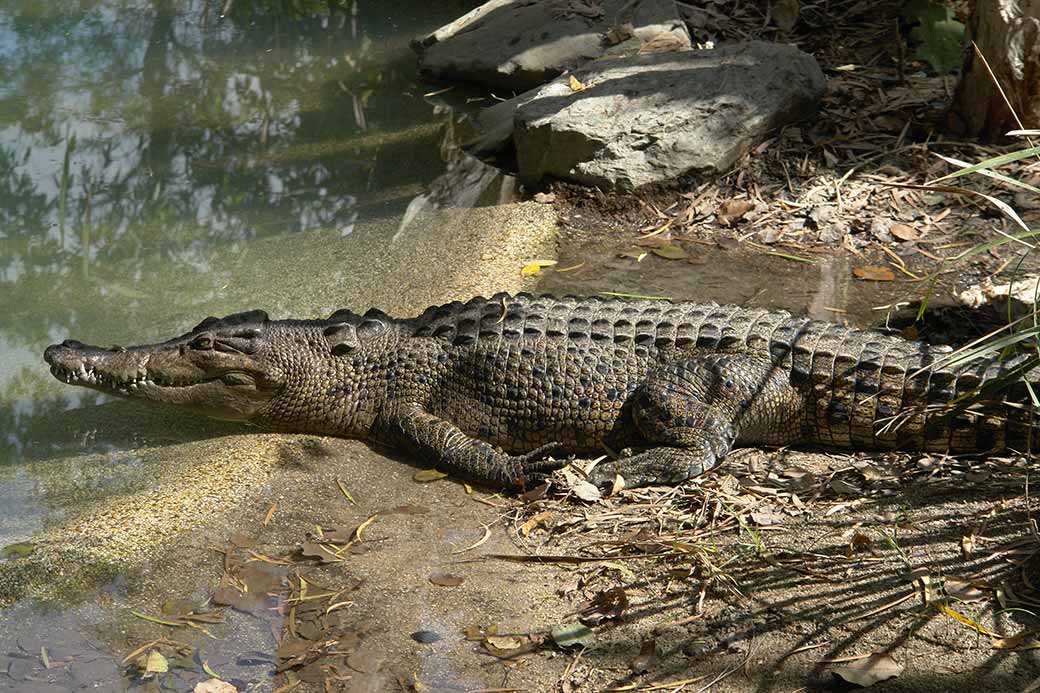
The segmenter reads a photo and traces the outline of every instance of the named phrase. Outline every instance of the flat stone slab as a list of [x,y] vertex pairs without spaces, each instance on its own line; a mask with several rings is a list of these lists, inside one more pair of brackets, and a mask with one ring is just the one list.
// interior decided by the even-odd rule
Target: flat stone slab
[[521,182],[533,183],[547,176],[598,186],[632,188],[673,179],[692,170],[728,171],[748,149],[778,127],[814,115],[823,92],[826,78],[813,57],[793,47],[761,42],[748,42],[704,50],[645,54],[594,61],[573,73],[585,88],[575,91],[564,77],[517,97],[513,103],[496,105],[500,117],[510,107],[513,112],[513,136]]
[[474,83],[507,93],[526,91],[544,83],[571,69],[608,53],[633,52],[647,42],[670,45],[674,50],[691,47],[690,38],[672,0],[493,0],[412,44],[420,52],[419,65],[422,74],[434,79]]

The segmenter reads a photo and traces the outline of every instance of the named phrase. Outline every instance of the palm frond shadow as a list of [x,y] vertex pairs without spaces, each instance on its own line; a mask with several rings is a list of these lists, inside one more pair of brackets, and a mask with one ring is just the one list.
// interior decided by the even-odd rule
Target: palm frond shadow
[[[1024,493],[1029,469],[1024,460],[930,460],[898,454],[867,458],[829,457],[832,469],[816,476],[851,484],[854,477],[866,489],[859,499],[837,493],[824,483],[805,495],[805,514],[771,532],[734,523],[719,532],[686,526],[692,542],[713,546],[711,560],[723,565],[728,581],[714,580],[695,570],[688,582],[678,586],[668,571],[650,571],[624,588],[639,595],[616,628],[604,628],[601,646],[583,656],[587,664],[617,673],[614,687],[697,678],[697,688],[719,677],[740,676],[740,690],[774,691],[807,686],[810,691],[830,688],[833,677],[821,661],[885,651],[909,665],[917,653],[947,652],[947,661],[907,667],[906,675],[882,685],[882,690],[941,690],[969,681],[989,689],[1001,685],[1021,686],[1040,675],[1036,653],[993,648],[994,638],[1010,638],[1040,626],[1040,573],[1040,542],[1031,533],[1031,513]],[[740,455],[726,469],[746,496],[761,500],[769,480],[783,479],[783,469],[820,469],[820,456],[781,452],[774,455],[768,469],[752,469]],[[702,508],[721,504],[720,489],[735,488],[724,476],[703,480],[680,495],[659,491],[637,494],[640,500],[666,498],[671,511],[680,506],[689,518],[709,516]],[[629,665],[647,637],[656,640],[658,655],[644,672],[634,674]],[[871,486],[855,464],[874,477],[879,466],[885,472]],[[971,584],[979,587],[967,602],[958,599]],[[698,593],[707,588],[703,612],[698,612]],[[902,484],[885,483],[888,474],[898,474]],[[663,526],[660,511],[647,525]],[[750,507],[722,511],[750,515]]]

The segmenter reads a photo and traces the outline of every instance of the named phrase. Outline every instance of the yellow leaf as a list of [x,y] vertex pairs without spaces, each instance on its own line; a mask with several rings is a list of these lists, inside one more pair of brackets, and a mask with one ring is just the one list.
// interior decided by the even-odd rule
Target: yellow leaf
[[444,478],[448,475],[436,469],[427,469],[425,470],[420,470],[413,475],[413,480],[420,483],[426,483],[439,480]]
[[552,266],[557,264],[557,262],[553,260],[535,259],[526,261],[521,271],[521,276],[531,276],[540,272],[543,268]]
[[999,638],[996,634],[991,632],[981,625],[960,613],[945,605],[940,605],[940,610],[956,620],[974,629],[979,632],[992,638]]
[[890,268],[883,266],[862,266],[853,268],[853,273],[857,278],[869,281],[893,281],[896,277]]
[[573,75],[569,75],[569,85],[572,91],[577,92],[585,89],[586,85],[584,84]]
[[146,673],[164,673],[168,671],[168,662],[164,656],[157,650],[152,649],[148,654],[145,667]]

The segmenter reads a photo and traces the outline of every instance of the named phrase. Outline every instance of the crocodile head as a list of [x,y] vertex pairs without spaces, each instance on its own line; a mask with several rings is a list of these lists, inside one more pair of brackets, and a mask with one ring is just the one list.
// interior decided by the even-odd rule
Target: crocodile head
[[127,347],[100,348],[72,340],[49,346],[43,354],[54,376],[65,382],[128,398],[174,405],[198,413],[225,420],[250,421],[285,389],[286,383],[285,372],[271,357],[267,344],[270,340],[270,322],[261,310],[227,316],[223,319],[207,318],[188,333],[161,343]]
[[[54,376],[64,382],[131,399],[167,404],[218,419],[256,423],[271,428],[348,434],[357,426],[360,405],[365,399],[362,378],[372,370],[356,369],[351,354],[361,346],[357,337],[365,331],[352,329],[364,318],[340,310],[337,322],[292,320],[272,321],[260,310],[206,319],[189,332],[161,343],[127,347],[101,348],[70,340],[47,347],[44,356]],[[354,347],[333,347],[327,333],[336,336],[348,331]]]

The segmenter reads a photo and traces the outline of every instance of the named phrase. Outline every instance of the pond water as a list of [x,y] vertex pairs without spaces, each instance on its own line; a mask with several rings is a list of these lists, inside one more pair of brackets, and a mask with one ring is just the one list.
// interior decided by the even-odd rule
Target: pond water
[[0,546],[34,529],[44,512],[31,497],[32,483],[10,470],[26,459],[108,447],[109,441],[45,424],[100,397],[61,386],[41,366],[40,355],[46,344],[70,336],[102,343],[151,339],[196,322],[200,315],[260,305],[250,294],[267,283],[262,265],[237,274],[235,261],[265,240],[275,255],[279,242],[309,234],[347,249],[378,218],[398,219],[427,183],[445,170],[441,143],[448,112],[423,98],[408,40],[466,11],[474,2],[394,2],[392,11],[375,2],[138,2],[91,0],[73,4],[15,0],[0,7],[0,306],[0,469],[6,469],[0,488]]

